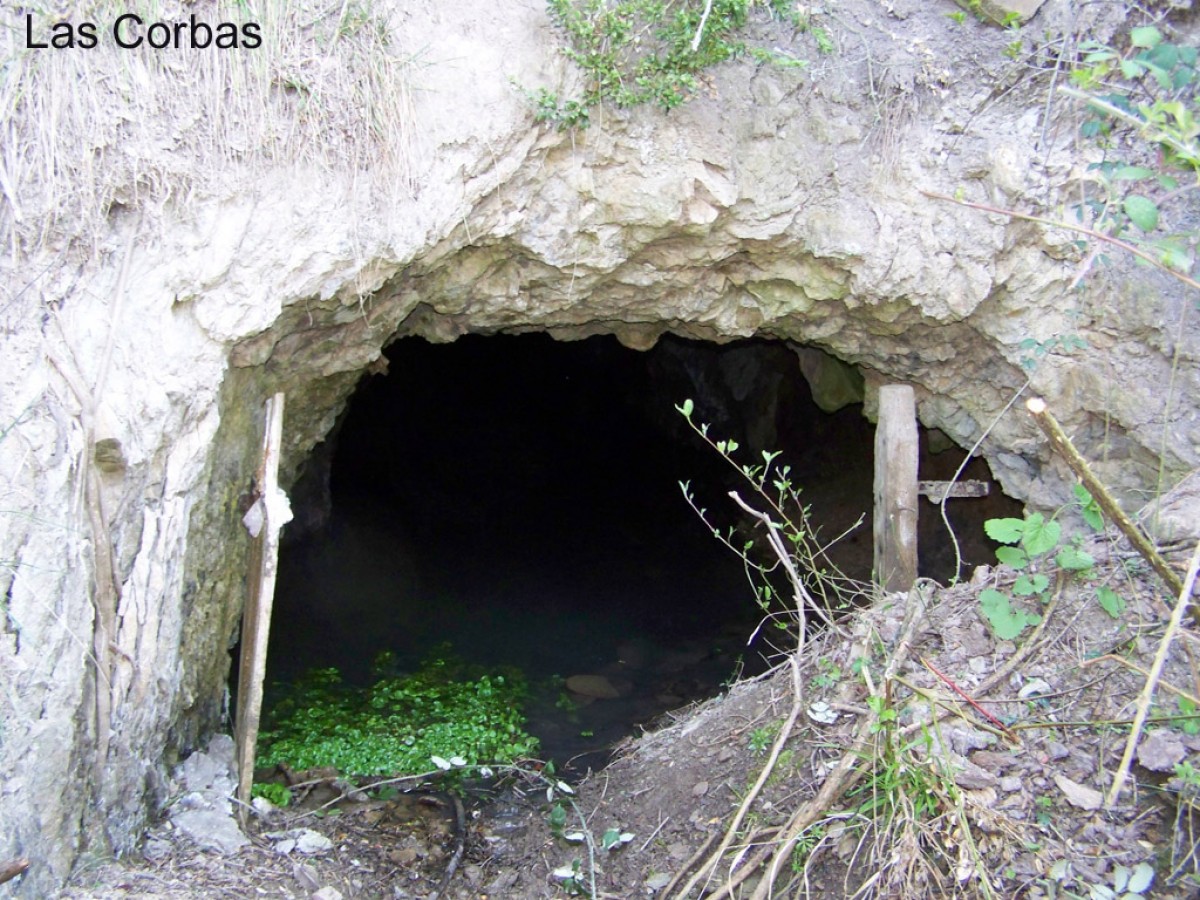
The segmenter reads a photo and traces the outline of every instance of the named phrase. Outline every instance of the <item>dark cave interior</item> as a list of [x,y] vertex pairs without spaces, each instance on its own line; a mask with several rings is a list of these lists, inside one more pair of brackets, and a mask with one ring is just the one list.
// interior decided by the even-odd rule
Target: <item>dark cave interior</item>
[[[746,460],[760,460],[762,450],[781,450],[825,540],[864,520],[833,552],[848,577],[870,580],[873,429],[857,404],[826,414],[815,403],[792,346],[756,339],[718,345],[666,337],[646,353],[628,349],[607,335],[567,343],[532,333],[517,336],[468,336],[445,346],[405,337],[387,348],[388,374],[365,376],[331,438],[316,450],[292,493],[298,520],[284,531],[268,661],[268,682],[287,682],[310,668],[337,666],[351,683],[367,681],[371,659],[385,649],[409,667],[443,644],[473,663],[519,666],[531,680],[599,673],[620,689],[621,698],[589,702],[568,721],[554,707],[530,711],[530,729],[556,760],[601,749],[668,710],[716,693],[730,677],[762,671],[781,634],[767,627],[747,646],[762,617],[739,558],[718,542],[685,501],[678,482],[687,481],[721,526],[736,520],[727,492],[738,486],[736,472],[690,430],[674,405],[692,397],[697,421],[710,423],[712,436],[737,439]],[[935,506],[921,501],[921,574],[944,580],[953,575],[953,557]],[[992,500],[950,504],[958,536],[982,536],[982,519],[1016,509],[994,486]],[[964,457],[957,447],[934,454],[922,429],[921,478],[948,478]],[[977,539],[964,545],[967,564],[987,562],[989,549]],[[972,460],[964,477],[990,478],[985,461]]]

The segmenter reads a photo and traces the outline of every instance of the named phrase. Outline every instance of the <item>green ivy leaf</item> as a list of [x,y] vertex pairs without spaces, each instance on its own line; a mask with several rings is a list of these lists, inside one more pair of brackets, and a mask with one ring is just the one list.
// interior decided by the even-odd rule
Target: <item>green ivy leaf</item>
[[1024,534],[1025,520],[1013,518],[999,518],[986,520],[984,524],[985,533],[994,540],[1004,544],[1015,544],[1019,542]]
[[1146,234],[1157,228],[1159,220],[1159,211],[1157,205],[1147,197],[1137,194],[1129,194],[1123,202],[1123,209],[1133,223]]
[[1029,560],[1026,553],[1021,548],[1006,546],[996,549],[996,557],[1002,563],[1016,569],[1021,569],[1028,565]]
[[1049,583],[1048,577],[1042,574],[1028,575],[1024,574],[1018,577],[1013,587],[1013,593],[1019,596],[1030,596],[1035,594],[1039,594],[1045,591]]
[[1108,615],[1114,619],[1119,619],[1125,608],[1125,602],[1116,592],[1105,586],[1101,586],[1097,588],[1097,600],[1102,608]]
[[1088,525],[1094,530],[1099,531],[1103,529],[1103,517],[1101,508],[1090,492],[1081,484],[1076,484],[1073,488],[1073,493],[1081,507],[1081,514]]
[[1124,165],[1117,168],[1113,175],[1114,180],[1124,180],[1133,181],[1142,180],[1155,177],[1155,172],[1149,168],[1138,166]]
[[1039,616],[1027,614],[1022,610],[1012,608],[1008,597],[996,590],[989,589],[980,592],[979,599],[981,610],[998,638],[1005,640],[1015,639],[1029,625],[1041,621]]
[[1087,553],[1075,547],[1065,547],[1056,554],[1056,563],[1062,568],[1071,571],[1082,571],[1092,568],[1095,559]]
[[1132,46],[1144,49],[1153,49],[1161,43],[1162,39],[1162,35],[1158,28],[1154,26],[1144,26],[1132,29],[1130,33],[1130,38]]
[[1024,523],[1024,531],[1021,541],[1023,547],[1031,557],[1039,556],[1048,552],[1056,546],[1061,535],[1061,526],[1053,520],[1046,522],[1041,513],[1033,513],[1027,517]]

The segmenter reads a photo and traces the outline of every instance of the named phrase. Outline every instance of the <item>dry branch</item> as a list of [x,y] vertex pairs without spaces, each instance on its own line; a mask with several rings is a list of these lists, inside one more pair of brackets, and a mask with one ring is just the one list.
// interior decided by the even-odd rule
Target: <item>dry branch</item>
[[1161,676],[1173,639],[1181,627],[1183,614],[1188,607],[1200,564],[1200,542],[1197,542],[1189,566],[1186,578],[1180,589],[1176,605],[1153,662],[1150,672],[1138,701],[1135,719],[1130,732],[1122,759],[1105,803],[1106,809],[1113,806],[1127,777],[1134,753],[1151,706],[1153,694]]
[[[1174,593],[1178,594],[1182,588],[1182,582],[1179,576],[1162,557],[1141,531],[1124,512],[1101,481],[1094,474],[1086,461],[1074,446],[1057,421],[1047,408],[1044,400],[1034,397],[1026,401],[1027,408],[1049,440],[1092,495],[1105,513],[1129,539],[1133,545]],[[1200,623],[1200,611],[1194,611],[1198,623]]]

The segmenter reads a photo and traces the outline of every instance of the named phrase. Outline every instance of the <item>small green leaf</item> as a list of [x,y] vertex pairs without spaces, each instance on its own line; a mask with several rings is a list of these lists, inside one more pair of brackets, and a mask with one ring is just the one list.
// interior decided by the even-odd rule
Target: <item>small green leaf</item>
[[1081,513],[1086,523],[1094,530],[1099,531],[1103,529],[1103,518],[1101,508],[1090,492],[1081,484],[1076,484],[1073,488],[1073,492],[1081,508]]
[[1102,586],[1097,589],[1097,600],[1105,612],[1114,619],[1119,619],[1125,608],[1125,601],[1115,592],[1106,586]]
[[1120,68],[1123,76],[1127,79],[1136,79],[1146,70],[1146,66],[1137,60],[1129,59],[1125,59],[1120,62]]
[[1144,49],[1153,49],[1161,43],[1162,39],[1162,33],[1154,26],[1145,26],[1132,29],[1130,33],[1130,38],[1132,46]]
[[682,405],[675,408],[686,418],[690,418],[694,408],[693,400],[689,398],[684,401]]
[[1015,544],[1019,542],[1024,534],[1025,520],[1013,518],[999,518],[986,520],[984,524],[985,533],[994,540],[1006,544]]
[[731,439],[726,443],[727,452],[731,454],[737,450],[739,446],[737,442]]
[[1031,557],[1038,556],[1048,552],[1056,546],[1061,535],[1061,526],[1053,520],[1047,522],[1040,513],[1033,513],[1026,518],[1024,525],[1024,533],[1021,539],[1022,546]]
[[1065,547],[1058,552],[1055,559],[1059,567],[1071,571],[1083,571],[1091,568],[1095,561],[1089,554],[1075,547]]
[[997,559],[1002,563],[1016,569],[1024,568],[1028,563],[1028,558],[1025,552],[1019,548],[1015,547],[1005,546],[997,549],[996,552]]
[[1123,204],[1123,209],[1133,223],[1146,234],[1158,228],[1159,214],[1157,205],[1147,197],[1136,194],[1131,194],[1126,197]]
[[997,637],[1003,640],[1015,639],[1031,622],[1036,621],[1036,617],[1030,617],[1020,610],[1013,610],[1008,597],[997,591],[990,589],[981,592],[979,596],[980,607]]
[[1026,575],[1024,574],[1018,577],[1013,587],[1013,593],[1020,596],[1030,596],[1035,594],[1039,594],[1045,591],[1049,583],[1048,577],[1042,574]]
[[1127,180],[1131,181],[1142,180],[1154,177],[1156,173],[1152,170],[1144,167],[1136,166],[1124,165],[1117,168],[1113,175],[1114,180]]

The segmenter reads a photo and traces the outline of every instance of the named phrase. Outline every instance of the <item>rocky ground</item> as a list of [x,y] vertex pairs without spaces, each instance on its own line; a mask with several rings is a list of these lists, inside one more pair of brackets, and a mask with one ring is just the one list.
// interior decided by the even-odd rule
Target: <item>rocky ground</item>
[[[316,897],[323,898],[550,898],[591,892],[600,897],[766,897],[763,873],[774,865],[776,897],[1193,897],[1200,882],[1196,827],[1200,719],[1187,717],[1200,690],[1196,625],[1188,619],[1172,644],[1128,779],[1112,804],[1107,804],[1146,677],[1165,633],[1173,600],[1138,557],[1110,534],[1084,546],[1098,562],[1087,578],[1056,576],[1040,602],[1042,619],[1013,641],[998,640],[981,614],[980,590],[1012,587],[1013,572],[979,569],[970,581],[947,589],[924,583],[907,596],[889,594],[822,634],[768,674],[682,711],[614,752],[614,762],[564,792],[534,766],[467,791],[463,800],[439,789],[400,794],[376,787],[362,793],[319,773],[299,805],[253,817],[246,840],[229,828],[231,806],[202,800],[204,785],[218,796],[229,788],[226,743],[180,769],[179,800],[146,838],[140,858],[81,864],[66,898]],[[1099,587],[1109,587],[1124,603],[1114,616],[1096,600]],[[1170,560],[1182,572],[1191,548],[1181,545]],[[215,817],[188,824],[189,809]]]

